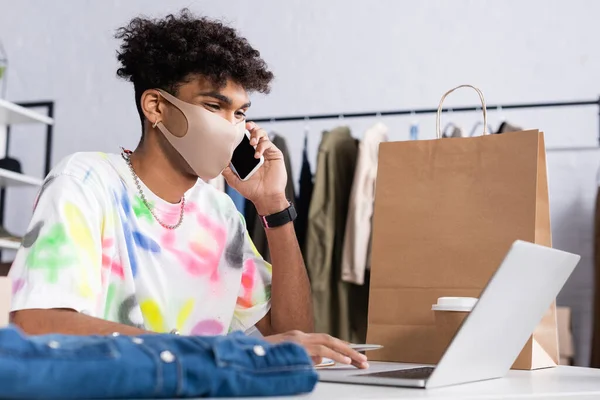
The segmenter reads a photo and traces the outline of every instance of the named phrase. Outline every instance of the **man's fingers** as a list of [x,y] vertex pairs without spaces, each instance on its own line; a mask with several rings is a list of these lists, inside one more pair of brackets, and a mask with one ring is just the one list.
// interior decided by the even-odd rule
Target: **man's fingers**
[[250,140],[250,144],[253,146],[257,146],[259,143],[267,138],[266,132],[264,132],[264,130],[260,130],[256,133],[251,133]]
[[323,345],[307,345],[306,348],[310,356],[313,357],[328,358],[333,360],[336,362],[347,365],[351,364],[352,360],[348,357],[336,352],[328,347]]
[[257,128],[258,126],[253,122],[247,121],[246,124],[246,129],[251,132]]
[[355,362],[358,364],[362,364],[366,362],[368,358],[364,355],[350,348],[350,346],[344,342],[338,339],[332,337],[328,335],[326,335],[320,339],[329,347],[336,352],[344,355],[351,358],[353,362]]
[[284,336],[284,341],[294,342],[303,346],[306,350],[313,361],[317,365],[322,362],[322,358],[327,358],[344,365],[352,365],[360,369],[365,369],[369,367],[366,356],[352,349],[347,342],[338,339],[326,334],[305,334],[301,332],[293,331],[295,332],[289,332]]
[[265,151],[274,146],[271,141],[265,140],[261,140],[263,141],[260,141],[256,148],[255,158],[258,158],[263,155]]
[[357,368],[361,369],[365,369],[369,368],[369,364],[366,361],[362,362],[352,361],[352,365],[356,367]]
[[257,125],[252,122],[248,122],[246,126],[248,130],[250,133],[250,144],[254,146],[255,146],[259,143],[260,143],[262,138],[267,138],[268,136],[267,131],[261,128]]

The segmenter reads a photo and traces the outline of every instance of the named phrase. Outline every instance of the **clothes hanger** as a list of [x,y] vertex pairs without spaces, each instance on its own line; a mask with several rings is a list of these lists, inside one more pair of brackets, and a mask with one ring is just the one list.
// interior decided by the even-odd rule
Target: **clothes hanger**
[[410,114],[412,119],[411,121],[410,130],[410,140],[418,140],[419,134],[419,124],[417,119],[416,118],[416,113],[412,110]]
[[452,128],[454,132],[455,129],[460,129],[452,122],[450,122],[444,127],[442,137],[445,138],[452,137],[452,135],[448,135],[448,130]]
[[502,106],[498,106],[497,109],[499,117],[500,124],[499,124],[498,128],[495,133],[499,133],[503,131],[503,129],[507,122],[506,123],[506,119],[503,113]]
[[304,133],[304,149],[305,153],[307,151],[308,141],[308,137],[310,130],[309,123],[309,119],[306,115],[304,118],[304,125],[303,129]]
[[[478,121],[472,128],[469,136],[472,137],[476,134],[479,127],[483,125],[484,125],[483,121]],[[484,134],[487,132],[493,132],[493,130],[488,122],[487,127],[484,127]],[[481,108],[477,107],[475,111],[477,112],[481,111]]]
[[[446,125],[443,130],[442,136],[443,138],[456,137],[455,134],[458,131],[462,132],[458,126],[451,121],[446,124]],[[452,109],[448,109],[448,114],[450,117],[452,113]],[[452,128],[452,134],[448,136],[448,130]]]
[[274,141],[273,140],[275,136],[276,129],[275,128],[276,121],[275,119],[271,119],[270,122],[270,130],[268,134],[268,137],[270,141]]
[[[478,121],[473,127],[471,131],[469,136],[472,137],[478,132],[478,128],[483,125],[483,123],[482,121]],[[493,133],[493,129],[489,123],[487,126],[487,132],[492,133]]]
[[499,105],[498,107],[497,105],[497,110],[499,117],[500,122],[506,122],[506,120],[505,116],[503,112],[503,109],[501,105]]

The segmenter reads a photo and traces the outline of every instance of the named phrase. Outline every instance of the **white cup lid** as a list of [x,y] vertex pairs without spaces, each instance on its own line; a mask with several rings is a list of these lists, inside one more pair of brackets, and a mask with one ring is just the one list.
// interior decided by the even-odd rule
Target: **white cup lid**
[[477,298],[467,297],[442,297],[438,299],[437,304],[432,305],[432,311],[449,311],[470,312],[476,304],[478,300]]

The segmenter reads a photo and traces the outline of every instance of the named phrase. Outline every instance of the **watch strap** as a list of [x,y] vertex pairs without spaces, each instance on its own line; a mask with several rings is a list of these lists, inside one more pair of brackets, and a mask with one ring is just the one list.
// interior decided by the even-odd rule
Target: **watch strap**
[[297,217],[297,213],[294,205],[290,203],[289,207],[282,211],[277,213],[266,216],[260,216],[263,226],[268,229],[279,227],[291,222],[295,221]]

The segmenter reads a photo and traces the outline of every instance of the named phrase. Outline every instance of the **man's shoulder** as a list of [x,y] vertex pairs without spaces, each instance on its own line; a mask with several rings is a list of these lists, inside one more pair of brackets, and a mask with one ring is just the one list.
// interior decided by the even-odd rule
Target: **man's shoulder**
[[116,179],[119,175],[117,170],[114,165],[114,161],[115,155],[99,152],[78,152],[65,157],[50,171],[48,178],[52,178],[63,175],[69,176],[79,181],[93,181],[105,183],[111,179]]

